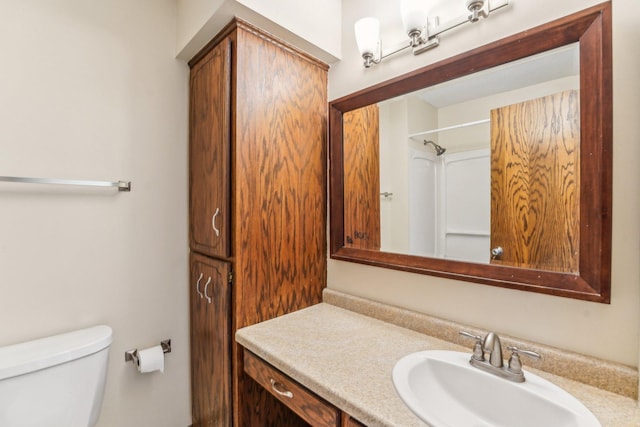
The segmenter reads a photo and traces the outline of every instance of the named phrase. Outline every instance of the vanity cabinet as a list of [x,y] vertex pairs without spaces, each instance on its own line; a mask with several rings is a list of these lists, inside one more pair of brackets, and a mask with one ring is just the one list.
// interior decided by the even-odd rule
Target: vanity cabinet
[[312,427],[366,427],[366,426],[321,398],[260,358],[246,349],[244,355],[244,366],[245,372],[266,390],[295,413]]
[[343,415],[341,427],[366,427],[365,425],[360,422],[349,415],[344,413],[343,414]]
[[[270,319],[320,302],[326,282],[326,200],[327,66],[241,20],[235,19],[190,61],[190,197],[190,247],[193,261],[219,271],[222,280],[229,269],[228,311],[215,309],[215,313],[202,314],[202,300],[191,283],[191,329],[192,396],[194,425],[236,426],[297,425],[292,413],[243,372],[243,350],[232,341],[237,329]],[[228,401],[217,393],[225,380],[230,380]],[[216,408],[207,419],[201,419],[202,408]],[[193,266],[191,281],[197,284],[199,270]],[[202,323],[210,321],[211,331],[201,333]],[[209,316],[218,316],[214,322]]]
[[317,427],[334,427],[339,426],[340,416],[339,410],[299,384],[252,353],[245,350],[244,355],[244,368],[246,373],[275,397],[312,426]]

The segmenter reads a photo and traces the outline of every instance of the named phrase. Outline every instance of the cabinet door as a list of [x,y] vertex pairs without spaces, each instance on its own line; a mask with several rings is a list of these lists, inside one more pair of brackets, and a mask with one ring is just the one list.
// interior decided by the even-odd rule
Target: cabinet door
[[491,110],[491,163],[491,248],[501,247],[504,252],[491,263],[559,272],[577,273],[579,256],[580,138],[579,92],[574,90],[559,93]]
[[230,257],[230,178],[229,174],[230,160],[230,99],[231,87],[230,40],[224,40],[192,67],[190,81],[190,243],[192,250],[211,256],[222,257]]
[[345,238],[344,243],[345,247],[379,250],[381,245],[380,226],[380,185],[379,144],[379,112],[377,104],[373,104],[362,108],[345,113],[343,117],[344,141],[344,211],[356,214],[345,216],[344,221]]
[[229,281],[230,264],[200,256],[192,253],[189,291],[190,297],[191,377],[193,427],[231,426],[230,382],[231,368],[230,298],[231,292]]

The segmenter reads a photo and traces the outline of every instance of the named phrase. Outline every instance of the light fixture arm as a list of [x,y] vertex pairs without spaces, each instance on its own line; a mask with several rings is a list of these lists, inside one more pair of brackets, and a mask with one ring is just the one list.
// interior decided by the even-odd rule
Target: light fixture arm
[[411,40],[405,41],[383,52],[382,45],[381,41],[378,44],[377,51],[373,53],[366,53],[362,55],[364,62],[364,68],[370,68],[373,64],[378,64],[384,59],[388,57],[404,50],[409,49],[413,47]]
[[380,53],[378,61],[375,63],[380,63],[382,59],[386,58],[397,53],[413,47],[412,39],[408,41],[404,41],[392,47],[385,52],[382,51],[382,47],[380,42]]
[[487,18],[491,12],[493,12],[509,5],[509,0],[498,0],[490,2],[487,0],[483,1],[473,0],[467,0],[467,4],[470,14],[461,15],[446,22],[441,25],[437,25],[429,33],[429,37],[437,36],[445,32],[470,22],[477,22],[480,17]]
[[401,43],[393,47],[384,52],[380,40],[375,53],[363,53],[364,67],[369,69],[373,64],[378,64],[384,59],[390,56],[407,49],[412,49],[414,56],[439,46],[439,35],[445,32],[470,22],[476,22],[481,18],[487,18],[490,13],[509,5],[509,0],[496,0],[489,2],[489,0],[467,0],[466,5],[469,13],[464,14],[450,20],[441,25],[439,23],[439,18],[435,17],[431,22],[425,22],[423,29],[411,31],[408,35],[410,39]]

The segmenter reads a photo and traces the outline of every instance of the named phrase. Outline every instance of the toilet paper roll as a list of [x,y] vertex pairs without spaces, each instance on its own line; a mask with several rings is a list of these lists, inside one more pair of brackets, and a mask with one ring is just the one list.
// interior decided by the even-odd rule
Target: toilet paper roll
[[140,373],[147,373],[157,371],[164,372],[164,353],[162,347],[159,345],[154,347],[149,348],[138,351],[138,369]]

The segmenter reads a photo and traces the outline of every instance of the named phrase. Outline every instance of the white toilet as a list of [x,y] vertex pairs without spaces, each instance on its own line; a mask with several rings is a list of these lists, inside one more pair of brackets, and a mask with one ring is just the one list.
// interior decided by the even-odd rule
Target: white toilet
[[91,427],[95,425],[100,413],[106,380],[109,347],[112,340],[112,329],[106,325],[93,327],[0,348],[0,427]]

